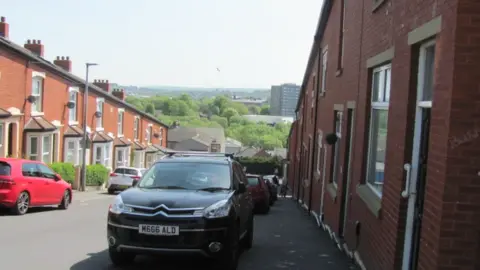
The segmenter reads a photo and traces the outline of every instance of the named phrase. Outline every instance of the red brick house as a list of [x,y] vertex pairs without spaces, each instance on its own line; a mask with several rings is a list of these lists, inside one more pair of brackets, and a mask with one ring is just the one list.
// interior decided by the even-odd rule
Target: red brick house
[[297,124],[292,126],[289,155],[294,196],[317,220],[318,224],[329,232],[338,245],[366,269],[480,269],[480,174],[478,165],[480,157],[480,120],[479,116],[480,86],[480,2],[469,0],[363,0],[359,1],[325,0],[323,6],[306,70],[297,108]]
[[120,166],[148,167],[161,153],[167,142],[167,126],[154,117],[138,110],[125,102],[125,92],[121,89],[110,89],[110,83],[106,80],[95,80],[89,87],[87,102],[87,123],[83,123],[84,80],[70,73],[72,63],[69,57],[58,57],[52,63],[43,58],[45,46],[40,40],[29,40],[22,47],[9,40],[9,26],[3,16],[0,22],[0,157],[12,156],[43,161],[47,163],[59,161],[70,162],[78,166],[82,161],[82,147],[83,125],[87,125],[90,149],[87,158],[87,164],[100,163],[111,169]]

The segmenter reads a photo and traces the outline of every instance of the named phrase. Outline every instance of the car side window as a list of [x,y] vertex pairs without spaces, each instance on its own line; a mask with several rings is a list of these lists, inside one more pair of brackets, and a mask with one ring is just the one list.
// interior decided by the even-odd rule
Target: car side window
[[40,173],[40,177],[51,179],[55,179],[55,172],[48,167],[42,164],[37,164]]
[[23,163],[22,166],[22,175],[28,177],[38,177],[40,176],[40,172],[39,171],[36,163]]
[[235,189],[237,189],[239,185],[240,179],[239,180],[238,170],[234,163],[232,167],[233,173],[233,184]]
[[248,180],[243,170],[241,165],[237,163],[236,166],[237,166],[237,170],[239,179],[239,181],[246,185],[248,185]]

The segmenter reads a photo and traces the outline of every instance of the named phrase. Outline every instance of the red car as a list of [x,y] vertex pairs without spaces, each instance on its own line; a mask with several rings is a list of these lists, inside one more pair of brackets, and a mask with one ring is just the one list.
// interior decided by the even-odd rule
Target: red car
[[270,193],[269,189],[262,176],[259,175],[247,174],[248,184],[248,190],[251,192],[255,206],[255,210],[257,210],[265,214],[269,212],[270,208]]
[[29,208],[55,205],[62,209],[67,209],[72,200],[72,189],[70,184],[65,181],[51,169],[42,162],[28,160],[8,158],[0,158],[0,207],[5,207],[11,209],[14,214],[21,215],[26,214]]

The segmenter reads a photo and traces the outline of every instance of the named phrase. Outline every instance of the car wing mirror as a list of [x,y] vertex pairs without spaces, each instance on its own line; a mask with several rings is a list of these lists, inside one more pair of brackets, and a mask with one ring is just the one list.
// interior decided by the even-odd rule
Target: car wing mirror
[[240,183],[238,187],[238,190],[237,190],[239,194],[245,193],[247,189],[245,184],[244,183]]
[[58,181],[62,179],[60,175],[58,173],[54,175],[54,180]]

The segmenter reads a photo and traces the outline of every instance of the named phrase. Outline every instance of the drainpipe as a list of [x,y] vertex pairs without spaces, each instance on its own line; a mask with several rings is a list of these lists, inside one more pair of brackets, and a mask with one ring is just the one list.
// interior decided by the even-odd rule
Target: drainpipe
[[324,215],[324,204],[325,190],[325,185],[326,171],[325,173],[327,162],[327,157],[328,149],[325,145],[323,146],[324,150],[323,160],[322,169],[322,187],[321,196],[320,215],[320,221],[323,225]]

